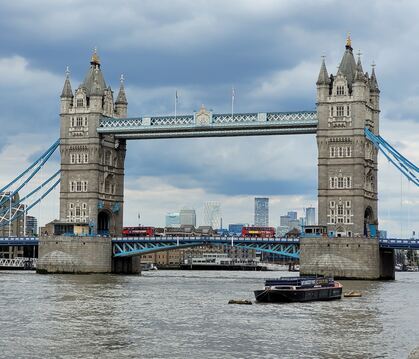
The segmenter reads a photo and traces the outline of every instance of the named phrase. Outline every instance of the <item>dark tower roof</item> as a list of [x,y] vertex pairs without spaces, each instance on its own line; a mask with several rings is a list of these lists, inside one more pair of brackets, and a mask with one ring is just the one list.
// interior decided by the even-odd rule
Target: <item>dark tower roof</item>
[[370,91],[379,93],[380,91],[379,92],[378,84],[375,73],[375,66],[374,64],[372,71],[370,79]]
[[323,58],[320,71],[319,74],[318,79],[316,83],[318,85],[328,85],[330,82],[327,71],[324,58]]
[[346,77],[349,86],[350,88],[354,80],[357,67],[353,54],[353,49],[351,45],[351,40],[349,36],[350,35],[348,35],[345,48],[346,48],[345,52],[341,61],[338,71],[339,72]]
[[102,73],[100,69],[100,60],[95,49],[90,62],[91,65],[87,74],[86,75],[84,80],[80,87],[85,87],[87,96],[94,95],[103,95],[104,91],[107,87]]
[[354,81],[365,81],[365,77],[362,66],[360,56],[362,54],[358,53],[358,57],[357,64]]
[[66,77],[62,92],[60,97],[63,98],[72,98],[73,96],[73,94],[70,81],[69,78],[69,71],[68,66],[66,72]]
[[121,76],[120,83],[120,87],[118,95],[115,103],[118,104],[127,104],[127,100],[124,87],[124,78],[122,74]]

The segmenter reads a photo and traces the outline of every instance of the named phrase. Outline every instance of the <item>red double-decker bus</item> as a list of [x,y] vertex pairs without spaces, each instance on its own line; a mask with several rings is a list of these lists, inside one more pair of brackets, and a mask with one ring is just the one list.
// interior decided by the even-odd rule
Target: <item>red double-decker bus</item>
[[153,227],[144,227],[140,226],[142,227],[124,227],[122,233],[123,236],[132,237],[143,237],[145,236],[150,237],[155,235],[155,228]]
[[275,229],[272,227],[259,227],[253,226],[251,227],[243,227],[241,233],[243,238],[244,237],[258,237],[271,238],[275,236]]

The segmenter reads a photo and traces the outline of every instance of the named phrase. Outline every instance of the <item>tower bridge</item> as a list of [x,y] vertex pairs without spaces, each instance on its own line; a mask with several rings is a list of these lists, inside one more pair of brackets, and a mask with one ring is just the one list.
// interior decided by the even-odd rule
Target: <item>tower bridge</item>
[[[70,226],[84,226],[90,235],[103,235],[118,236],[122,232],[124,200],[124,167],[127,140],[137,140],[169,138],[310,134],[316,134],[318,153],[318,202],[319,224],[327,228],[327,238],[301,239],[300,246],[303,273],[322,273],[343,267],[342,276],[365,278],[380,278],[382,263],[391,263],[392,253],[379,250],[377,235],[378,222],[377,159],[378,149],[385,149],[394,159],[395,166],[418,186],[419,169],[384,142],[379,133],[380,93],[374,67],[370,75],[363,70],[360,57],[355,59],[349,36],[336,74],[329,74],[323,58],[317,80],[316,111],[240,113],[221,114],[208,110],[203,106],[194,114],[171,116],[148,116],[127,117],[128,103],[122,78],[115,102],[112,89],[106,84],[97,52],[93,54],[84,80],[73,92],[68,71],[61,95],[59,147],[61,156],[60,181],[60,213],[59,224],[66,228]],[[71,263],[78,262],[69,251],[75,251],[77,258],[83,251],[73,249],[82,243],[91,245],[91,252],[103,245],[107,252],[112,246],[104,236],[90,242],[60,239],[46,239],[44,254],[52,253],[56,249],[63,253],[62,260]]]
[[60,137],[61,165],[60,220],[65,221],[90,223],[94,233],[108,233],[115,236],[121,233],[123,218],[124,167],[126,140],[133,139],[238,136],[267,135],[316,134],[318,149],[318,200],[319,224],[327,226],[331,236],[341,236],[368,235],[373,226],[377,227],[377,150],[364,134],[365,128],[375,135],[379,135],[379,90],[374,68],[371,75],[364,73],[360,58],[355,61],[349,37],[336,75],[329,75],[323,58],[317,82],[317,111],[275,112],[271,113],[219,114],[206,110],[204,106],[192,115],[144,117],[127,117],[127,101],[123,79],[115,102],[111,88],[105,82],[98,55],[94,53],[91,60],[91,65],[82,84],[73,93],[68,73],[66,77],[61,97],[61,128]]

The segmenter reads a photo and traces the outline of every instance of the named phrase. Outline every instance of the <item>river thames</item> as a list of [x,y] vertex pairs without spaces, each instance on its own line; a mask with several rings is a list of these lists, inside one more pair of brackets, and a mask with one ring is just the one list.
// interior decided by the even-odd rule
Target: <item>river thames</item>
[[344,298],[340,301],[282,304],[227,305],[229,299],[254,299],[252,291],[263,286],[264,278],[290,274],[285,272],[164,271],[144,272],[142,276],[94,275],[38,275],[33,272],[3,271],[0,275],[1,286],[0,307],[0,344],[1,358],[262,358],[406,358],[411,350],[419,344],[419,273],[398,273],[395,282],[365,281],[342,281],[345,290],[362,290],[362,298]]

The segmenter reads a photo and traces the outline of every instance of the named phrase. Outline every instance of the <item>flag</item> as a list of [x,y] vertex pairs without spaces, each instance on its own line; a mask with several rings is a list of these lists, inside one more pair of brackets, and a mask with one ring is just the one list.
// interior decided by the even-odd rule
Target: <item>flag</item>
[[232,102],[234,102],[235,98],[235,89],[236,88],[232,87]]
[[179,97],[178,91],[176,89],[175,93],[175,97],[176,103],[178,103]]

